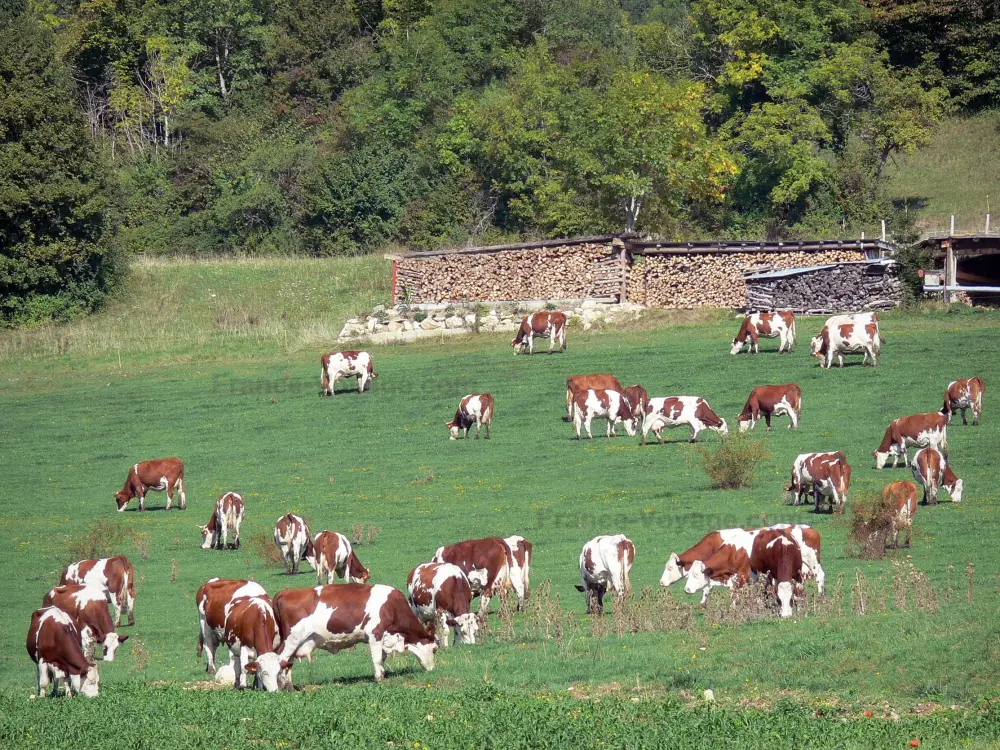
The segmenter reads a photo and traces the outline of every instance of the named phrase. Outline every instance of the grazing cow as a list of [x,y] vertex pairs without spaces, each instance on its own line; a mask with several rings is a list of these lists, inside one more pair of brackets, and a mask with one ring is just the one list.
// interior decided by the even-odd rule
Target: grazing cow
[[278,626],[271,600],[267,595],[236,597],[226,605],[223,638],[230,650],[236,689],[247,688],[246,673],[256,674],[257,687],[275,693],[284,682],[284,674],[290,667],[290,663],[279,657],[277,651],[281,641],[278,634]]
[[502,539],[511,553],[508,561],[510,583],[518,598],[517,611],[524,610],[527,600],[530,596],[530,570],[532,554],[532,544],[521,536],[516,535]]
[[616,437],[616,428],[619,423],[623,424],[628,435],[633,436],[636,430],[636,419],[633,415],[632,407],[624,394],[614,391],[590,389],[576,393],[574,401],[573,422],[577,438],[581,439],[581,429],[585,427],[589,438],[593,438],[591,424],[594,418],[605,418],[607,422],[607,437]]
[[275,543],[279,550],[291,574],[298,573],[299,564],[304,559],[311,568],[316,569],[315,550],[308,527],[303,517],[289,513],[277,520],[274,532]]
[[370,579],[370,572],[361,563],[348,539],[342,534],[338,532],[323,531],[316,535],[313,541],[317,579],[318,584],[322,584],[325,575],[327,584],[334,584],[335,575],[350,583],[363,583]]
[[912,471],[915,478],[924,488],[924,494],[923,503],[928,504],[937,504],[939,489],[943,488],[948,491],[953,502],[961,503],[964,483],[951,469],[944,454],[933,447],[927,447],[918,451],[913,460]]
[[342,379],[357,378],[358,392],[363,393],[370,388],[371,381],[380,375],[373,370],[373,361],[371,356],[368,352],[358,351],[342,351],[325,354],[321,359],[321,396],[334,396],[337,382]]
[[450,563],[459,567],[468,579],[474,595],[481,596],[480,616],[484,618],[487,614],[491,597],[511,584],[511,552],[504,540],[497,537],[490,537],[482,539],[469,540],[438,548],[431,562]]
[[659,443],[663,442],[662,431],[665,427],[672,428],[687,425],[691,431],[690,442],[695,442],[698,434],[705,429],[710,429],[724,436],[728,434],[728,427],[726,421],[718,417],[712,410],[704,398],[691,396],[681,396],[677,397],[662,397],[650,399],[646,408],[643,422],[641,444],[645,444],[649,432],[653,431],[656,435]]
[[579,561],[582,584],[576,586],[577,590],[586,593],[587,614],[603,614],[603,597],[610,586],[620,600],[628,596],[630,592],[629,573],[635,558],[635,548],[633,542],[622,534],[611,536],[597,536],[585,544],[582,550]]
[[591,374],[589,375],[576,375],[568,376],[566,382],[567,389],[566,396],[567,419],[572,422],[573,414],[573,404],[576,393],[590,389],[599,390],[612,390],[620,392],[626,392],[620,382],[615,376],[607,374]]
[[727,530],[713,531],[706,535],[696,544],[687,550],[679,554],[671,552],[660,580],[660,586],[667,587],[687,576],[692,564],[696,561],[704,561],[711,557],[723,544],[729,532],[742,533],[745,529],[725,529]]
[[99,692],[99,676],[97,666],[88,661],[82,649],[80,635],[71,617],[57,607],[47,607],[35,611],[32,615],[26,640],[26,648],[32,661],[37,664],[37,677],[38,697],[45,697],[47,688],[52,684],[52,697],[57,696],[60,682],[65,682],[67,698],[75,693],[90,697],[97,697]]
[[145,511],[145,496],[147,491],[166,491],[168,499],[164,510],[170,510],[175,491],[179,492],[179,509],[186,510],[186,496],[183,483],[184,465],[180,459],[174,458],[145,461],[135,464],[128,473],[123,489],[114,494],[119,512],[123,512],[131,499],[138,498],[139,510]]
[[731,354],[736,355],[747,345],[751,354],[759,353],[759,338],[780,338],[778,353],[791,352],[793,347],[797,340],[794,315],[791,311],[778,311],[775,312],[754,313],[745,317],[742,322],[738,333],[732,343]]
[[258,583],[246,580],[224,580],[217,578],[212,578],[197,590],[196,599],[199,621],[199,633],[197,651],[199,658],[205,651],[207,660],[206,671],[210,674],[216,674],[215,654],[219,645],[225,641],[225,629],[227,608],[233,600],[243,597],[267,597],[266,591]]
[[843,513],[850,485],[851,469],[844,454],[838,451],[799,454],[793,464],[790,486],[786,487],[786,492],[792,493],[792,505],[800,505],[807,492],[811,490],[814,498],[816,512],[820,512],[823,498],[830,498],[830,509],[832,514],[835,505],[839,513]]
[[842,369],[844,353],[864,353],[863,367],[870,359],[873,367],[877,367],[877,361],[884,338],[880,332],[876,313],[860,313],[856,314],[834,316],[827,319],[819,336],[813,338],[811,342],[811,355],[820,359],[822,368],[831,369],[835,355]]
[[383,680],[385,673],[385,659],[388,654],[410,651],[427,671],[433,671],[437,644],[414,614],[402,593],[388,585],[344,584],[333,586],[319,586],[308,589],[292,589],[279,592],[274,600],[283,644],[281,660],[308,657],[316,647],[335,653],[361,643],[367,643],[371,653],[376,683]]
[[905,529],[906,535],[905,547],[909,548],[911,544],[911,536],[912,524],[917,508],[917,499],[918,489],[916,484],[906,481],[895,481],[885,487],[882,494],[883,501],[892,511],[892,525],[891,534],[894,548],[900,548],[899,536]]
[[546,312],[542,311],[525,316],[516,335],[511,343],[515,356],[526,344],[529,354],[533,354],[533,342],[535,337],[546,337],[550,338],[549,353],[553,351],[558,342],[560,352],[566,350],[566,315],[561,312]]
[[649,397],[648,393],[644,387],[638,384],[626,388],[623,393],[631,406],[633,417],[637,420],[641,420],[644,416],[646,408],[649,402]]
[[801,389],[795,382],[791,384],[758,386],[753,389],[738,419],[740,432],[744,432],[754,429],[758,421],[763,417],[767,426],[767,431],[772,431],[771,420],[772,416],[787,415],[790,420],[789,429],[797,429],[801,410]]
[[488,393],[471,394],[464,397],[460,403],[453,420],[444,425],[450,430],[450,440],[457,440],[460,434],[466,439],[472,426],[476,427],[475,439],[479,439],[481,429],[485,427],[485,439],[490,439],[492,419],[494,412],[494,401],[492,395]]
[[472,590],[467,578],[459,567],[446,563],[425,563],[412,570],[408,577],[408,590],[410,605],[414,613],[427,630],[433,634],[439,648],[449,648],[449,630],[454,628],[455,644],[475,644],[479,628],[479,619],[470,609],[473,596]]
[[803,561],[800,547],[785,530],[763,529],[754,540],[750,561],[750,567],[753,574],[766,576],[767,588],[774,591],[780,605],[780,616],[784,618],[792,616],[792,599],[796,592],[802,590],[802,577]]
[[947,428],[948,418],[937,412],[932,412],[904,417],[894,420],[887,428],[880,446],[873,452],[876,462],[876,467],[880,469],[885,468],[890,457],[892,458],[892,468],[896,467],[898,459],[902,456],[904,467],[908,465],[908,450],[910,446],[933,447],[943,452],[946,457],[948,449],[947,440]]
[[952,381],[946,390],[944,397],[944,404],[940,413],[945,416],[950,424],[952,413],[961,409],[963,425],[967,425],[966,411],[971,408],[973,415],[973,424],[978,426],[982,408],[982,399],[985,389],[983,380],[978,377],[968,379]]
[[87,659],[95,659],[98,643],[102,646],[104,661],[113,661],[120,644],[127,640],[128,636],[119,636],[115,631],[115,625],[110,616],[106,593],[98,587],[78,584],[59,585],[49,591],[43,599],[43,607],[55,606],[67,614],[73,619],[81,638],[81,646]]
[[782,531],[799,545],[802,562],[802,578],[815,578],[817,584],[818,594],[823,595],[825,586],[825,573],[821,564],[821,538],[819,533],[809,525],[803,524],[786,524],[780,523],[769,526],[763,530],[775,530]]
[[226,492],[218,498],[213,514],[208,524],[200,527],[203,538],[202,549],[214,548],[220,550],[227,546],[229,528],[233,529],[234,536],[233,549],[240,549],[240,527],[244,519],[245,507],[242,496],[234,492]]
[[135,624],[134,609],[135,593],[134,589],[135,579],[135,571],[130,561],[124,555],[109,558],[81,560],[71,564],[63,571],[59,585],[72,584],[80,584],[94,586],[104,591],[114,611],[114,620],[118,627],[122,625],[121,618],[123,613],[127,612],[128,622],[130,626]]
[[[745,584],[751,576],[750,559],[755,538],[760,533],[759,529],[737,529],[719,531],[722,543],[708,558],[692,560],[688,569],[684,592],[691,594],[702,592],[701,605],[705,604],[713,587],[722,586],[734,589]],[[708,546],[703,545],[702,554]]]

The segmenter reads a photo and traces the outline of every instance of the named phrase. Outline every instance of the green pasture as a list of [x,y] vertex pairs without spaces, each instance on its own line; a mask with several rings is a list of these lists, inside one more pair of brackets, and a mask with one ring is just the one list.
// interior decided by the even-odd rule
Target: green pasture
[[[205,288],[182,276],[193,341],[145,339],[121,356],[106,344],[88,354],[78,328],[34,334],[73,342],[62,355],[9,341],[0,365],[0,597],[0,746],[60,746],[41,727],[67,726],[84,746],[236,746],[251,738],[272,746],[384,746],[387,741],[452,746],[600,745],[677,745],[696,735],[761,747],[773,729],[813,746],[896,746],[924,732],[927,746],[950,746],[960,737],[997,742],[993,702],[1000,694],[998,615],[1000,504],[996,460],[1000,429],[992,383],[1000,383],[997,313],[898,312],[882,316],[886,344],[878,369],[862,368],[854,356],[843,370],[821,371],[807,351],[820,319],[800,319],[797,351],[779,357],[776,341],[762,340],[760,356],[728,355],[737,323],[724,314],[669,317],[631,331],[570,331],[567,353],[513,357],[506,336],[488,335],[371,349],[381,376],[365,396],[346,386],[332,399],[319,399],[319,357],[335,343],[283,343],[279,335],[219,327]],[[506,638],[493,616],[486,644],[444,651],[428,674],[409,655],[391,660],[386,685],[373,687],[367,649],[317,657],[294,670],[299,693],[262,696],[183,690],[206,677],[196,654],[195,590],[210,576],[255,578],[270,591],[315,584],[312,572],[290,577],[264,563],[248,542],[288,511],[304,514],[313,528],[347,532],[357,523],[382,529],[373,543],[356,549],[375,580],[403,588],[408,571],[446,543],[479,536],[522,534],[534,543],[533,589],[548,579],[565,615],[559,636],[545,637],[520,614]],[[656,586],[666,559],[712,529],[765,522],[811,522],[820,532],[833,607],[736,626],[713,621],[676,585],[666,593],[694,616],[656,632],[596,635],[577,584],[579,548],[596,534],[625,533],[637,544],[633,591]],[[854,467],[852,495],[877,491],[890,480],[912,478],[908,469],[875,471],[871,456],[891,418],[939,408],[946,383],[975,373],[988,384],[981,428],[954,423],[949,432],[952,465],[965,482],[964,503],[919,508],[912,548],[871,563],[846,557],[847,521],[785,504],[783,488],[799,451],[843,450]],[[713,491],[685,430],[667,431],[669,443],[642,447],[629,437],[577,441],[563,416],[566,374],[606,371],[646,386],[651,395],[702,395],[731,425],[753,385],[797,381],[805,394],[801,430],[757,431],[770,452],[750,490]],[[68,544],[103,520],[146,534],[146,549],[124,548],[138,570],[137,621],[115,663],[101,664],[102,694],[98,702],[28,702],[36,677],[23,645],[30,614],[59,576]],[[112,496],[138,459],[179,455],[185,461],[188,510],[163,512],[164,494],[151,493],[147,513],[116,513]],[[196,524],[206,523],[216,497],[227,489],[242,492],[249,506],[241,551],[202,551]],[[495,395],[494,439],[450,442],[445,427],[462,395],[482,390]],[[935,606],[896,605],[892,566],[908,560],[934,586]],[[142,325],[140,304],[127,303],[116,323],[92,321],[113,336]],[[274,325],[301,332],[306,314],[290,311]],[[853,590],[860,579],[874,602],[859,616]],[[331,331],[350,304],[337,300],[322,318]],[[716,694],[715,708],[697,707],[706,687]],[[148,716],[142,741],[123,741]],[[712,450],[720,438],[706,431],[700,444]],[[513,724],[502,707],[526,717]]]

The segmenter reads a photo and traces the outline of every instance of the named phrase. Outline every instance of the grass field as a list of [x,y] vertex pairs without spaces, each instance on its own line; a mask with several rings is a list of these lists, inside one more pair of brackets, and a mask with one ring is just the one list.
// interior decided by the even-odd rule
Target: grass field
[[[719,313],[662,319],[659,328],[619,332],[572,332],[566,354],[512,357],[507,337],[488,335],[372,350],[380,377],[364,397],[349,390],[319,400],[319,357],[334,341],[306,342],[307,314],[288,307],[282,328],[219,326],[209,293],[228,294],[240,286],[238,265],[203,272],[194,263],[162,269],[188,303],[175,309],[188,328],[173,338],[137,337],[121,356],[107,342],[144,325],[141,292],[106,316],[26,341],[1,340],[0,523],[0,595],[0,747],[197,747],[237,746],[249,741],[284,747],[407,745],[436,747],[729,746],[901,747],[915,737],[926,747],[993,746],[1000,741],[998,603],[1000,504],[996,458],[1000,432],[990,384],[1000,382],[996,348],[1000,315],[987,312],[891,314],[884,316],[885,347],[880,367],[821,371],[806,352],[819,319],[801,319],[796,353],[779,357],[768,339],[757,357],[727,354],[736,324]],[[314,531],[380,527],[376,540],[356,550],[377,581],[403,588],[407,572],[444,543],[486,535],[524,534],[535,545],[533,612],[516,616],[511,633],[493,616],[487,643],[440,653],[436,670],[425,674],[409,656],[390,661],[387,684],[372,687],[368,651],[358,649],[295,667],[296,694],[259,695],[187,690],[206,677],[195,652],[197,624],[193,593],[210,576],[256,578],[271,592],[315,583],[311,573],[289,578],[255,554],[249,541],[289,510],[305,514]],[[793,457],[801,451],[841,449],[854,466],[852,495],[876,491],[909,470],[873,470],[871,454],[892,417],[937,409],[949,380],[980,374],[988,385],[982,427],[952,426],[949,437],[953,465],[966,484],[963,504],[918,509],[913,548],[870,563],[845,556],[846,521],[784,504],[783,490]],[[750,490],[713,491],[681,429],[663,447],[624,437],[577,442],[562,417],[565,375],[601,370],[645,385],[652,395],[702,394],[732,425],[752,385],[796,381],[805,392],[802,429],[759,434],[771,453]],[[28,702],[36,680],[23,643],[30,613],[58,578],[68,544],[104,520],[147,536],[125,549],[139,572],[136,622],[115,663],[101,664],[101,699]],[[661,594],[656,585],[668,554],[688,547],[710,529],[761,522],[806,521],[821,531],[830,596],[788,621],[769,619],[735,625],[719,591],[705,613],[676,586]],[[648,607],[664,616],[645,632],[616,634],[613,615],[594,623],[574,587],[581,544],[599,533],[627,533],[637,546],[633,591],[654,587]],[[112,497],[137,459],[179,455],[187,465],[188,511],[162,512],[163,494],[150,495],[151,512],[116,514]],[[206,523],[216,496],[230,488],[243,493],[249,507],[241,551],[202,551],[196,524]],[[493,440],[450,442],[444,427],[462,394],[491,391],[498,405]],[[302,274],[274,269],[261,277],[254,304],[267,315],[270,300]],[[333,331],[356,302],[332,296],[319,321]],[[357,267],[355,281],[377,302],[381,275]],[[71,340],[64,354],[47,353],[38,341]],[[315,278],[337,276],[336,265],[316,263]],[[927,576],[916,590],[907,563]],[[103,332],[90,351],[83,330]],[[711,709],[700,702],[706,687],[717,697]],[[713,448],[719,437],[705,432],[703,445]]]

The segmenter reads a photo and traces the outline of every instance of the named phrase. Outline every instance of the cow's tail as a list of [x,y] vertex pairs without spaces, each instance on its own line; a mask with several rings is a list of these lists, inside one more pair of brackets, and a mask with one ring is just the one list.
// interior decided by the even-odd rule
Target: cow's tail
[[322,392],[325,394],[329,389],[330,380],[327,366],[328,362],[328,355],[324,355],[321,358],[321,382]]
[[793,346],[797,344],[797,338],[796,323],[793,317],[790,327],[790,334],[791,342]]
[[375,372],[373,368],[373,363],[370,357],[369,358],[367,368],[368,373],[371,378],[374,379],[379,377],[379,373]]
[[802,406],[802,395],[801,388],[798,388],[795,394],[795,401],[794,408],[797,413],[801,414]]

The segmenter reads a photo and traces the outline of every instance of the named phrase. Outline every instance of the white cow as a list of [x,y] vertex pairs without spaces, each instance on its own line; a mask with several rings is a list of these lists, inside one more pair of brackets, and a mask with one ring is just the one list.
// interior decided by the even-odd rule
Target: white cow
[[425,563],[414,569],[408,577],[408,592],[411,609],[425,627],[433,626],[434,635],[439,648],[449,648],[449,630],[454,628],[455,644],[475,644],[479,628],[479,617],[470,611],[473,593],[467,577],[458,566],[447,563]]
[[358,392],[362,393],[370,387],[371,380],[377,378],[379,374],[373,371],[373,361],[369,352],[357,351],[341,351],[324,355],[321,360],[321,382],[322,388],[321,395],[330,396],[334,395],[336,384],[340,379],[356,377],[358,385]]
[[589,389],[577,393],[574,398],[573,421],[577,439],[581,439],[581,430],[585,428],[589,438],[593,438],[591,424],[594,419],[603,418],[607,420],[607,437],[615,437],[617,424],[622,424],[629,436],[635,436],[636,420],[632,413],[632,409],[626,397],[619,391],[599,389]]
[[937,504],[938,492],[940,488],[946,489],[949,493],[953,502],[961,503],[964,483],[950,468],[944,455],[934,447],[926,447],[917,452],[912,463],[912,471],[915,478],[925,489],[924,503]]
[[860,353],[864,355],[862,366],[870,360],[873,367],[877,367],[877,361],[883,340],[880,331],[876,313],[859,313],[855,314],[833,316],[827,319],[819,336],[813,338],[811,342],[811,355],[821,360],[821,366],[829,370],[832,366],[834,357],[837,358],[839,366],[843,368],[843,353]]
[[715,414],[703,398],[692,396],[651,398],[647,406],[642,426],[642,436],[641,443],[645,444],[648,434],[651,430],[662,444],[662,429],[673,428],[685,425],[691,429],[690,441],[694,442],[701,431],[710,429],[724,436],[728,434],[728,427],[726,421]]
[[635,548],[633,542],[622,534],[611,536],[598,536],[586,543],[582,550],[579,561],[582,584],[575,587],[587,596],[587,614],[599,614],[603,612],[603,597],[609,587],[620,599],[628,596],[630,592],[629,573],[635,558]]

